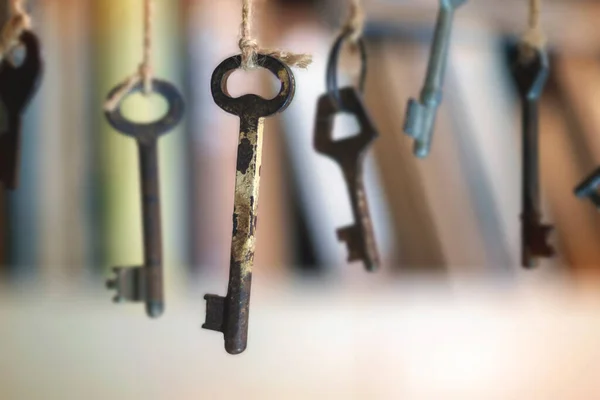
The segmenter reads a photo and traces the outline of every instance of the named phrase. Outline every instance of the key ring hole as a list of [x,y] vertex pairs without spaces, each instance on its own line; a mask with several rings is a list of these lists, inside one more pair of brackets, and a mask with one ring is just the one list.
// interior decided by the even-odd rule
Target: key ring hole
[[225,94],[233,98],[242,96],[251,93],[255,94],[266,99],[274,99],[280,91],[282,83],[273,73],[263,68],[257,68],[257,69],[246,71],[242,69],[238,69],[228,72],[224,77],[222,84],[222,89]]
[[[344,42],[350,44],[349,38],[353,32],[346,31],[339,35],[333,45],[329,55],[326,71],[326,84],[327,90],[334,100],[337,107],[341,108],[341,99],[338,78],[338,72],[340,59],[340,55]],[[367,72],[367,57],[366,46],[363,38],[360,38],[356,44],[359,53],[360,61],[360,70],[357,87],[360,93],[363,93],[365,85]]]
[[15,68],[19,68],[23,66],[27,57],[27,49],[24,43],[18,43],[15,47],[11,49],[6,57],[9,63]]
[[[131,89],[115,110],[105,112],[105,116],[113,128],[127,135],[135,137],[142,135],[159,136],[171,130],[180,122],[183,117],[184,109],[184,102],[182,97],[178,90],[170,83],[162,80],[155,79],[152,81],[153,95],[151,96],[161,97],[167,106],[167,109],[163,116],[156,120],[149,122],[143,122],[133,121],[124,115],[123,110],[125,103],[129,103],[129,100],[135,100],[136,94],[141,93],[143,89],[143,82],[140,82]],[[109,93],[108,98],[111,98],[115,93],[121,89],[123,85],[119,85]]]
[[122,101],[120,106],[124,117],[135,123],[154,123],[164,118],[168,111],[168,103],[166,99],[158,93],[152,92],[147,95],[140,92],[135,92],[126,96]]

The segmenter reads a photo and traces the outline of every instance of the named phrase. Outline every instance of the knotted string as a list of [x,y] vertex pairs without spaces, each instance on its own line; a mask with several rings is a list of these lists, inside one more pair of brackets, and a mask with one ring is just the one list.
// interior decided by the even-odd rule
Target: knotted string
[[529,12],[528,29],[523,36],[521,41],[522,45],[520,48],[520,54],[522,62],[526,62],[530,60],[535,50],[540,50],[544,48],[546,44],[546,39],[541,24],[541,4],[542,0],[529,0]]
[[242,20],[240,30],[240,35],[239,46],[242,57],[241,67],[245,70],[253,69],[257,67],[256,61],[258,53],[274,57],[280,60],[291,67],[306,68],[312,63],[312,56],[308,54],[300,54],[274,49],[262,49],[258,46],[258,42],[252,35],[253,13],[254,7],[253,0],[243,0],[242,7]]
[[349,32],[350,34],[349,38],[352,43],[356,44],[362,36],[363,34],[365,23],[365,14],[363,9],[361,0],[349,0],[349,11],[347,19],[342,27],[342,32]]
[[144,29],[143,52],[143,58],[136,72],[124,80],[121,85],[123,85],[121,89],[114,93],[114,95],[105,102],[104,109],[107,111],[114,111],[118,106],[122,99],[137,85],[141,82],[145,83],[143,92],[146,96],[152,92],[152,81],[153,77],[152,58],[152,50],[153,46],[152,35],[154,11],[154,4],[152,0],[144,0],[143,15],[144,13]]
[[27,30],[31,28],[31,17],[26,11],[22,0],[13,0],[10,4],[10,10],[11,14],[10,18],[3,28],[0,34],[0,62],[19,44],[19,39],[23,31]]

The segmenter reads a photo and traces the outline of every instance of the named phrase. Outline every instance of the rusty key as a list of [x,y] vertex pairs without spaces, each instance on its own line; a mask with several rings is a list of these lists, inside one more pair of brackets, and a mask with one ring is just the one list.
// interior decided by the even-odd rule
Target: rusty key
[[[314,146],[317,151],[335,160],[341,167],[347,186],[351,201],[353,215],[355,223],[337,230],[338,240],[345,242],[349,251],[348,261],[362,260],[367,270],[374,271],[379,267],[379,258],[366,196],[363,178],[363,165],[366,152],[378,135],[373,123],[364,106],[360,95],[354,87],[347,87],[339,90],[340,103],[336,104],[330,95],[326,94],[319,99],[315,131]],[[353,114],[359,122],[361,129],[358,135],[337,141],[333,140],[332,135],[334,124],[334,117],[339,113],[346,113]]]
[[[147,123],[136,123],[129,120],[122,114],[120,106],[113,111],[109,111],[105,113],[107,120],[114,129],[126,135],[134,138],[138,143],[143,223],[144,266],[125,268],[119,267],[113,268],[115,278],[107,282],[108,289],[116,289],[115,302],[131,301],[136,302],[145,301],[148,317],[158,318],[164,311],[161,221],[160,204],[159,166],[157,142],[159,137],[171,130],[179,123],[183,116],[184,110],[184,102],[182,96],[174,86],[165,81],[154,79],[152,85],[153,90],[163,96],[168,104],[168,110],[165,116],[155,122]],[[139,92],[144,88],[141,82],[131,89],[130,93]],[[113,89],[108,97],[112,98],[114,94],[122,88],[121,84]]]
[[[337,67],[341,45],[350,35],[346,32],[339,36],[331,49],[327,70],[327,84],[328,92],[321,97],[318,102],[315,128],[314,145],[316,151],[333,159],[340,165],[346,182],[351,203],[354,220],[353,224],[337,230],[338,240],[345,242],[348,250],[348,261],[362,261],[368,271],[374,271],[378,268],[380,263],[364,185],[363,174],[364,159],[367,151],[379,134],[363,103],[361,94],[363,90],[366,77],[366,50],[362,38],[358,43],[361,59],[361,70],[358,90],[353,87],[338,88],[337,79]],[[334,117],[340,113],[346,113],[355,116],[361,128],[359,134],[337,141],[333,141]]]
[[[514,48],[511,56],[512,62],[512,71],[522,103],[522,121],[523,137],[522,141],[523,161],[522,198],[522,265],[527,268],[534,268],[537,264],[537,259],[543,257],[552,257],[555,253],[553,248],[548,242],[548,237],[553,229],[552,225],[541,224],[539,181],[539,101],[549,74],[549,62],[547,52],[529,47]],[[522,51],[526,52],[531,56],[524,59]],[[523,43],[519,46],[529,46]]]
[[257,218],[264,118],[283,111],[287,108],[293,99],[295,88],[294,77],[289,67],[276,58],[264,55],[257,55],[257,65],[270,71],[282,81],[280,91],[273,99],[267,100],[253,94],[247,94],[237,98],[232,98],[227,91],[227,79],[241,64],[241,55],[226,59],[218,66],[212,75],[211,84],[212,95],[216,104],[225,111],[240,118],[239,138],[236,168],[235,192],[233,216],[233,226],[228,290],[226,297],[210,294],[205,295],[206,303],[206,318],[203,328],[224,333],[225,348],[229,354],[238,354],[246,350],[249,318],[249,307],[252,272],[255,248]]
[[575,195],[580,198],[587,198],[594,204],[596,208],[600,210],[600,195],[597,190],[600,185],[600,166],[592,173],[579,185],[575,189]]
[[21,65],[13,65],[9,58],[5,56],[0,65],[0,99],[2,108],[0,112],[3,118],[0,125],[0,180],[8,190],[15,190],[18,184],[18,174],[20,158],[20,136],[22,115],[39,86],[42,70],[42,62],[39,42],[36,35],[30,31],[24,31],[19,38],[25,49],[25,57]]

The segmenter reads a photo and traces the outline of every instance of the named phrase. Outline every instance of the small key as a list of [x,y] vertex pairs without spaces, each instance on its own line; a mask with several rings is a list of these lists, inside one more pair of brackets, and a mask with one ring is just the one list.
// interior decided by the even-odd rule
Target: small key
[[203,328],[224,333],[226,351],[231,354],[238,354],[246,350],[249,318],[249,306],[252,271],[255,248],[257,218],[264,118],[283,111],[287,108],[293,99],[295,88],[294,76],[289,68],[276,58],[264,55],[257,55],[257,65],[271,71],[281,82],[280,92],[273,99],[267,100],[253,94],[249,94],[233,99],[227,91],[227,80],[231,73],[240,67],[242,57],[238,55],[227,59],[218,66],[212,75],[211,84],[212,95],[216,104],[225,111],[240,117],[240,126],[237,158],[232,240],[228,289],[226,297],[210,294],[205,295],[206,302],[206,318]]
[[7,56],[0,63],[0,113],[2,117],[0,121],[0,180],[6,189],[15,190],[18,184],[18,174],[20,158],[20,138],[22,122],[22,115],[38,88],[41,80],[42,64],[40,46],[36,35],[30,31],[24,31],[19,38],[26,52],[23,62],[18,66],[13,65]]
[[[378,135],[377,131],[362,101],[361,96],[355,88],[349,87],[339,90],[339,102],[329,94],[322,95],[318,103],[314,142],[314,146],[317,151],[335,160],[341,167],[349,192],[354,220],[354,224],[341,228],[337,230],[338,240],[345,242],[348,250],[348,262],[362,260],[368,271],[375,271],[380,265],[363,179],[363,165],[366,152]],[[357,119],[361,128],[360,134],[337,141],[333,140],[334,117],[339,113],[346,113],[354,115]]]
[[[523,60],[522,54],[516,47],[511,55],[512,63],[512,70],[522,104],[523,156],[522,203],[523,211],[521,216],[522,222],[522,265],[527,268],[534,268],[537,264],[537,259],[543,257],[552,257],[555,253],[554,249],[548,242],[548,237],[553,229],[552,225],[541,224],[539,184],[539,100],[549,75],[549,63],[547,53],[542,50],[530,48],[521,48],[530,52],[531,56],[528,60]],[[524,44],[520,46],[528,46]]]
[[[169,108],[165,116],[159,120],[151,123],[134,123],[124,117],[119,107],[113,111],[108,111],[104,114],[111,126],[116,130],[135,139],[138,143],[140,172],[143,230],[144,262],[143,266],[125,268],[119,267],[113,268],[115,277],[107,282],[108,289],[116,289],[115,303],[127,301],[138,302],[145,301],[147,316],[154,318],[160,317],[164,310],[161,219],[160,202],[159,165],[157,143],[159,137],[171,130],[181,121],[184,111],[184,102],[182,96],[174,86],[165,81],[154,79],[152,85],[153,90],[163,96],[166,100]],[[131,89],[130,93],[139,92],[144,88],[141,82]],[[110,98],[124,86],[120,85],[112,90],[108,97]]]
[[575,195],[581,199],[587,198],[594,204],[596,208],[600,210],[600,195],[597,190],[600,185],[600,166],[591,174],[579,185],[575,189]]
[[419,100],[410,99],[407,106],[404,133],[415,139],[414,150],[415,157],[423,158],[427,157],[430,151],[437,111],[442,99],[442,92],[448,57],[454,13],[457,8],[464,4],[468,0],[440,0],[440,7],[435,31],[433,44],[431,48],[425,84],[421,92]]

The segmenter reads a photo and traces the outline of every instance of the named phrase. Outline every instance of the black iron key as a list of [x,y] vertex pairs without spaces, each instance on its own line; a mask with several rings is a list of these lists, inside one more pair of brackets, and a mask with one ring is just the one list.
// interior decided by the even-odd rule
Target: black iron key
[[[348,87],[339,90],[339,104],[328,93],[319,98],[315,131],[314,146],[317,151],[335,160],[341,167],[347,186],[351,201],[354,223],[337,230],[338,239],[346,243],[349,254],[348,261],[362,260],[367,270],[374,271],[379,267],[379,258],[363,180],[363,165],[366,152],[378,135],[377,131],[363,104],[360,94],[352,87]],[[357,119],[361,128],[360,134],[337,141],[333,140],[334,117],[339,113],[348,113],[354,115]]]
[[[543,50],[528,47],[520,50],[526,50],[531,56],[525,59],[519,49],[515,48],[512,55],[513,74],[522,103],[523,154],[522,205],[523,209],[521,217],[522,221],[522,265],[527,268],[535,267],[539,257],[553,257],[554,249],[548,242],[548,236],[553,229],[552,225],[541,224],[539,185],[539,101],[549,74],[549,63],[547,53]],[[525,43],[520,46],[527,46]]]
[[231,354],[238,354],[244,351],[247,345],[250,291],[255,247],[260,174],[261,165],[264,118],[285,110],[293,99],[295,88],[294,76],[288,66],[277,59],[266,55],[257,55],[257,65],[270,71],[281,80],[281,88],[277,96],[269,101],[253,94],[249,94],[236,98],[231,98],[226,89],[228,76],[241,66],[241,56],[235,56],[225,60],[214,71],[211,81],[211,89],[215,103],[227,112],[240,117],[240,126],[237,158],[232,239],[228,290],[226,297],[209,294],[205,295],[206,302],[206,318],[203,328],[224,333],[226,351]]
[[20,158],[20,136],[22,115],[39,86],[42,70],[42,63],[40,46],[36,35],[30,31],[24,31],[20,37],[20,41],[25,50],[25,57],[21,65],[14,65],[6,56],[0,64],[0,113],[2,117],[0,125],[0,180],[6,189],[15,190],[18,184],[18,174]]
[[592,173],[579,185],[575,189],[575,193],[577,197],[582,198],[587,198],[594,204],[596,208],[600,210],[600,195],[597,190],[600,185],[600,166]]
[[[153,318],[159,317],[164,310],[161,221],[160,202],[159,165],[157,143],[159,137],[171,130],[178,124],[183,116],[184,104],[182,97],[176,88],[168,82],[153,79],[152,88],[166,99],[168,104],[168,110],[165,116],[156,122],[148,123],[134,123],[124,117],[119,107],[112,111],[107,111],[105,115],[108,121],[114,129],[128,136],[135,138],[138,144],[140,172],[143,230],[144,262],[143,266],[124,268],[118,267],[113,269],[116,275],[114,279],[108,281],[107,286],[111,289],[116,289],[115,302],[121,302],[126,300],[136,302],[145,301],[147,314]],[[142,91],[144,83],[141,82],[132,89],[130,93]],[[121,90],[122,86],[117,86],[107,97],[112,98],[117,91]]]
[[[367,63],[366,47],[362,38],[358,41],[357,46],[360,53],[361,69],[359,79],[358,90],[350,86],[339,90],[337,76],[339,56],[343,42],[349,40],[351,32],[344,32],[335,41],[330,52],[327,69],[327,86],[328,92],[319,99],[317,107],[317,114],[315,127],[314,146],[317,152],[330,157],[340,165],[345,179],[351,202],[354,224],[337,229],[338,240],[345,242],[348,250],[348,262],[362,260],[367,271],[374,271],[380,266],[379,258],[363,180],[363,167],[365,154],[379,134],[363,103],[361,93],[364,89],[366,77]],[[346,113],[355,116],[360,126],[361,130],[357,135],[337,141],[333,140],[334,119],[338,113]]]

